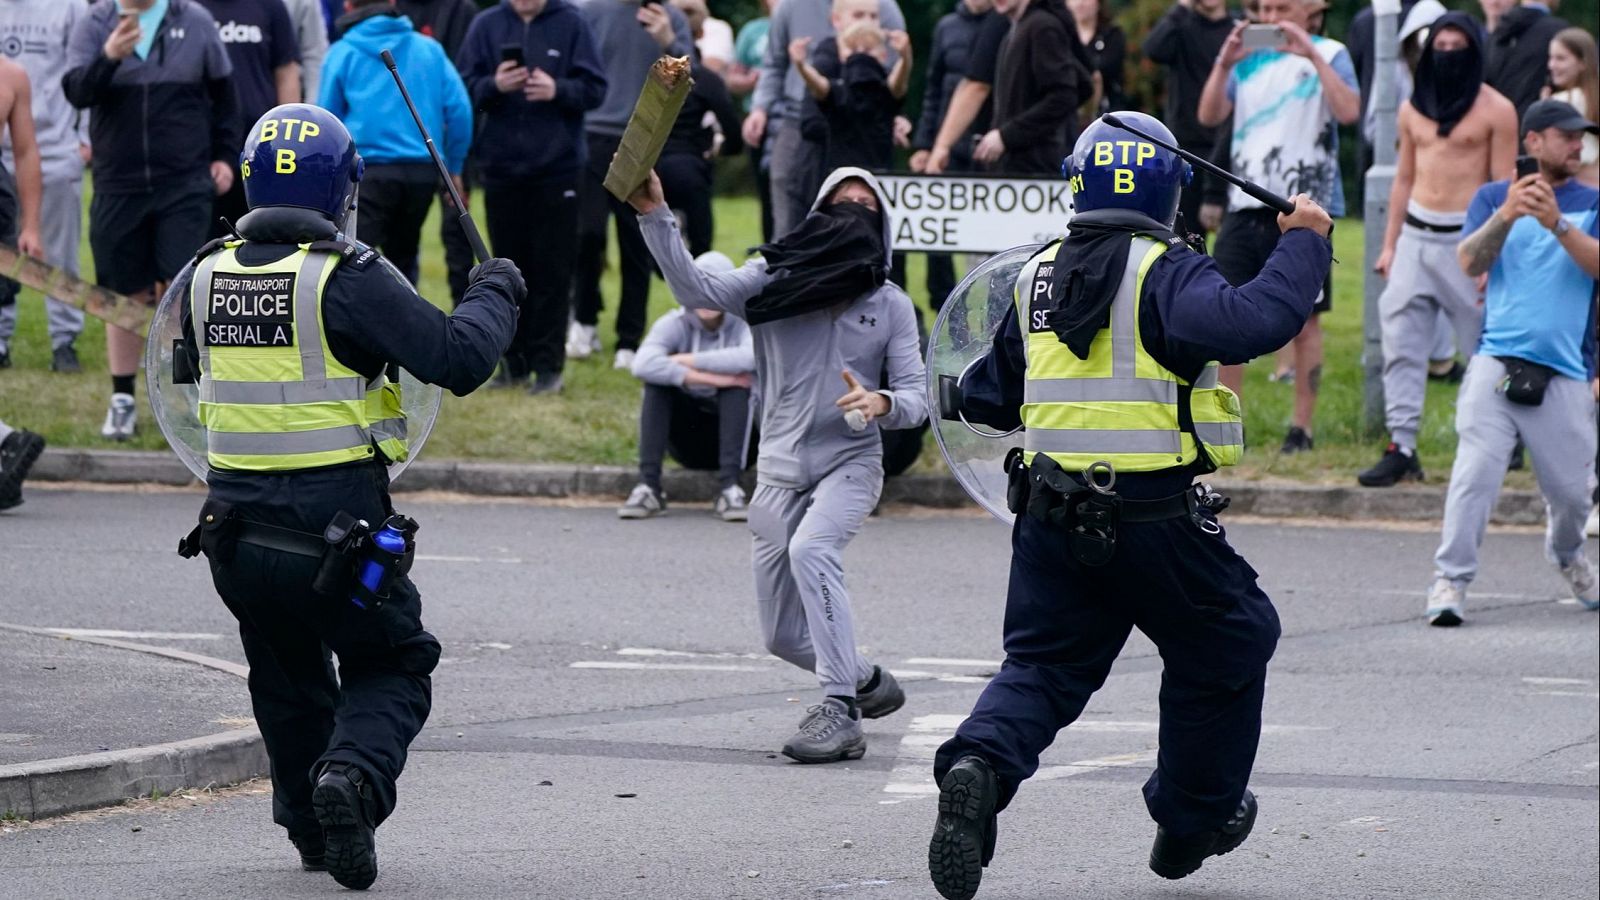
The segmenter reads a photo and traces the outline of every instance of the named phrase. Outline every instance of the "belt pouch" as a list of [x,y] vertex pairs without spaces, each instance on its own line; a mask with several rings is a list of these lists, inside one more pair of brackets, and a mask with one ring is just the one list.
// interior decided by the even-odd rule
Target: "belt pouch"
[[312,589],[320,595],[339,596],[347,592],[348,586],[353,579],[354,571],[360,548],[368,532],[367,523],[344,511],[339,511],[324,529],[323,536],[326,546],[316,575],[312,583]]
[[1507,374],[1506,380],[1501,384],[1501,391],[1508,401],[1529,406],[1537,406],[1541,405],[1550,381],[1555,374],[1555,370],[1544,365],[1513,357],[1496,357],[1504,364]]

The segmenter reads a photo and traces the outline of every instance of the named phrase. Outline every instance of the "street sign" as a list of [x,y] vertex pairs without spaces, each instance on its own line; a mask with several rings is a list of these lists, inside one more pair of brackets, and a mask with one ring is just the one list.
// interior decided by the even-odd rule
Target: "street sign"
[[893,224],[892,248],[897,251],[994,253],[1020,245],[1046,243],[1064,234],[1071,212],[1071,193],[1064,178],[1010,178],[952,175],[881,174],[876,176],[881,183]]

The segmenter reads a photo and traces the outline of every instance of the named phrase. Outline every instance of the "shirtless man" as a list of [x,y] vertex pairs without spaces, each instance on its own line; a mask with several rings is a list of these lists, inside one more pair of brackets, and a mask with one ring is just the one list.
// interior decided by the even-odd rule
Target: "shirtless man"
[[1460,351],[1471,356],[1479,341],[1483,314],[1476,287],[1456,263],[1456,249],[1469,203],[1481,184],[1512,176],[1517,148],[1517,118],[1511,101],[1483,82],[1484,56],[1479,26],[1464,13],[1448,13],[1434,22],[1416,72],[1414,93],[1398,114],[1399,150],[1383,250],[1374,268],[1389,281],[1380,299],[1386,420],[1392,438],[1378,464],[1358,475],[1360,485],[1385,488],[1402,481],[1424,479],[1416,451],[1435,321],[1441,310],[1452,322]]
[[[0,190],[0,241],[9,242],[14,238],[17,250],[25,254],[42,258],[45,253],[40,238],[40,213],[42,193],[42,172],[31,107],[31,88],[26,71],[18,64],[0,56],[0,120],[9,131],[14,153],[16,193]],[[0,278],[0,308],[15,303],[19,286],[9,279]],[[0,368],[10,367],[9,352],[0,353]]]

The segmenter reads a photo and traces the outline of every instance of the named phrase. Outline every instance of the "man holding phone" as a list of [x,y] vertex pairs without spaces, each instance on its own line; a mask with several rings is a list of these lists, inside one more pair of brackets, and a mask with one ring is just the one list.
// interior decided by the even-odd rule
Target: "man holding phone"
[[516,336],[505,356],[498,385],[525,386],[534,395],[561,391],[571,282],[578,247],[579,181],[589,159],[583,128],[585,113],[601,105],[608,83],[591,28],[569,0],[506,0],[474,18],[456,58],[474,105],[482,114],[482,130],[476,148],[477,170],[483,185],[489,238],[497,255],[512,259],[524,272],[535,273],[522,306]]
[[1477,573],[1479,549],[1517,438],[1525,441],[1548,511],[1545,554],[1559,569],[1575,600],[1588,610],[1600,609],[1596,570],[1584,552],[1584,527],[1595,470],[1596,444],[1596,279],[1600,277],[1600,192],[1578,181],[1583,136],[1600,130],[1569,104],[1547,99],[1529,106],[1521,125],[1523,143],[1538,172],[1481,186],[1470,202],[1457,261],[1468,277],[1488,276],[1483,337],[1462,381],[1455,422],[1459,443],[1448,492],[1434,580],[1428,592],[1426,615],[1431,626],[1461,625],[1466,589]]
[[[1306,31],[1315,0],[1260,0],[1260,25],[1238,24],[1223,45],[1203,88],[1197,117],[1202,126],[1217,126],[1233,115],[1230,171],[1286,197],[1306,192],[1336,219],[1345,213],[1338,158],[1338,125],[1357,122],[1360,111],[1358,83],[1348,50],[1341,43]],[[1257,277],[1279,238],[1275,211],[1235,187],[1230,189],[1228,211],[1217,236],[1214,256],[1225,277],[1237,287]],[[1321,377],[1322,343],[1318,314],[1331,310],[1331,273],[1310,320],[1293,342],[1296,377],[1293,418],[1280,450],[1287,455],[1313,449],[1312,422]],[[1237,391],[1244,376],[1239,366],[1225,366],[1222,380]]]
[[1398,112],[1399,149],[1383,249],[1374,269],[1389,281],[1379,301],[1383,352],[1383,381],[1387,424],[1392,438],[1377,464],[1357,476],[1361,486],[1386,487],[1425,476],[1416,450],[1436,320],[1440,311],[1451,321],[1460,353],[1470,356],[1476,351],[1483,316],[1477,286],[1459,268],[1454,255],[1468,207],[1479,185],[1510,173],[1517,146],[1515,110],[1508,99],[1484,83],[1483,37],[1475,20],[1463,13],[1447,13],[1434,22],[1416,69],[1414,93]]

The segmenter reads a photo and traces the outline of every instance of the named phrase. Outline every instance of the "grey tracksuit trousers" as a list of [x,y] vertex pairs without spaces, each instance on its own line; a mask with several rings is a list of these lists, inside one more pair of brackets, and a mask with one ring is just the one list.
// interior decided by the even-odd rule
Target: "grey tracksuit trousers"
[[762,632],[768,650],[780,658],[815,673],[826,695],[851,696],[873,675],[873,667],[856,650],[851,604],[843,578],[842,553],[876,505],[884,478],[880,459],[869,457],[848,461],[823,476],[813,488],[799,490],[758,483],[749,506],[749,526],[753,536],[752,559]]
[[1494,357],[1479,355],[1471,359],[1458,396],[1456,422],[1460,442],[1448,489],[1441,542],[1435,557],[1436,575],[1460,583],[1470,582],[1477,572],[1479,550],[1515,444],[1519,435],[1525,444],[1548,509],[1546,556],[1560,566],[1569,565],[1583,554],[1585,520],[1590,508],[1596,456],[1596,405],[1588,383],[1558,374],[1551,379],[1541,406],[1513,404],[1496,390],[1506,376],[1505,365]]
[[[1476,351],[1482,327],[1483,311],[1474,282],[1461,271],[1455,250],[1462,236],[1461,231],[1433,232],[1405,224],[1399,237],[1388,283],[1379,301],[1386,421],[1394,443],[1415,449],[1426,388],[1429,361],[1436,351],[1436,323],[1441,312],[1450,319],[1456,332],[1456,347],[1469,356]],[[1434,225],[1460,228],[1466,213],[1441,213],[1412,204],[1407,213]]]
[[[78,259],[81,237],[82,197],[82,179],[74,180],[45,180],[42,191],[40,237],[45,249],[46,261],[74,275],[78,275]],[[46,300],[48,331],[53,349],[73,343],[84,327],[84,312],[52,297]],[[0,307],[0,350],[7,349],[15,332],[18,304]],[[20,209],[17,216],[20,229]]]

